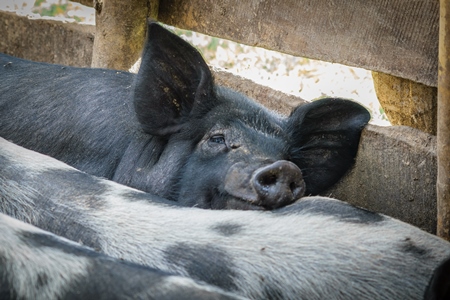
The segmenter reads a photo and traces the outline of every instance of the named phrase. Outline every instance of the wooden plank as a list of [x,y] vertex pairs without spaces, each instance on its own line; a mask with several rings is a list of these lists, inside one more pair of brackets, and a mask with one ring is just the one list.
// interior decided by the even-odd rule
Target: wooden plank
[[436,143],[436,137],[410,127],[402,126],[381,127],[368,124],[362,135],[355,166],[334,188],[323,194],[346,201],[352,204],[389,215],[419,227],[431,233],[436,233],[436,188],[435,184],[437,176]]
[[262,47],[294,55],[360,67],[389,74],[419,82],[431,86],[437,86],[438,25],[439,11],[439,1],[425,0],[380,0],[372,1],[350,0],[251,0],[247,1],[233,0],[167,0],[160,3],[158,20],[174,26],[228,39],[250,45]]
[[447,240],[450,240],[450,57],[450,2],[447,0],[441,0],[439,41],[439,69],[438,92],[438,114],[437,137],[438,163],[437,192],[437,234]]
[[90,25],[81,25],[56,21],[37,19],[39,20],[30,19],[24,16],[19,16],[14,13],[0,11],[0,31],[2,34],[0,41],[0,52],[6,53],[14,56],[38,61],[63,64],[68,65],[86,67],[91,65],[92,51],[95,27]]

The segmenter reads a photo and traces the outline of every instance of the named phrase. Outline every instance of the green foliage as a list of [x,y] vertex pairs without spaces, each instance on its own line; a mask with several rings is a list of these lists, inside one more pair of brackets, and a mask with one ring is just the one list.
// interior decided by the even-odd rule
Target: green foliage
[[64,15],[67,9],[67,4],[53,4],[49,7],[51,8],[41,8],[39,12],[40,15],[43,16],[51,16]]
[[46,0],[36,0],[34,6],[36,7],[40,7],[42,3],[46,2],[44,1]]
[[207,49],[210,51],[216,51],[219,45],[220,40],[218,38],[214,37],[212,37],[211,40],[207,46]]
[[379,114],[380,114],[382,120],[389,121],[389,119],[388,119],[386,114],[385,113],[384,109],[380,106],[379,110]]
[[58,3],[53,3],[49,6],[44,4],[48,1],[44,0],[36,0],[34,4],[33,12],[41,15],[42,16],[48,16],[52,17],[57,16],[66,16],[68,7],[68,5],[67,1],[58,1]]

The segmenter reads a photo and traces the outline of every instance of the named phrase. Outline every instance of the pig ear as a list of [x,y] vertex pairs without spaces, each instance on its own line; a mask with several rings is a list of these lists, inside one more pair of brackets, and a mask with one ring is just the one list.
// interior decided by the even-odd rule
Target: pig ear
[[156,23],[149,23],[147,30],[147,40],[142,55],[141,65],[134,84],[134,107],[139,122],[146,133],[163,136],[177,132],[182,128],[194,106],[211,96],[213,89],[213,80],[209,68],[198,51],[185,41]]
[[298,165],[302,172],[306,185],[306,193],[311,196],[324,191],[339,180],[352,165],[357,152],[361,131],[370,119],[370,114],[364,107],[352,101],[332,98],[325,98],[297,107],[289,117],[287,130],[290,137],[289,153],[293,162]]

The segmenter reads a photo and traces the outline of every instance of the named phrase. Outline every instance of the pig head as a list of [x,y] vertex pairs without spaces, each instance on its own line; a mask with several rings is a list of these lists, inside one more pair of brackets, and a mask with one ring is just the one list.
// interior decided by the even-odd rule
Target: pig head
[[77,68],[27,61],[0,54],[0,136],[23,146],[54,157],[90,174],[103,177],[190,206],[217,209],[273,209],[287,205],[305,195],[315,195],[333,185],[352,165],[357,152],[360,134],[370,117],[366,109],[351,101],[333,98],[322,99],[298,107],[288,116],[283,116],[269,110],[235,91],[215,85],[213,75],[199,52],[182,39],[156,23],[149,23],[147,40],[143,50],[141,67],[138,74],[100,69]]

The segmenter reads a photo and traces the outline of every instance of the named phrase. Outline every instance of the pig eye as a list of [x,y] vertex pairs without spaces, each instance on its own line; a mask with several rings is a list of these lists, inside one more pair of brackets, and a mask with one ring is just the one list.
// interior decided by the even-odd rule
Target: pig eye
[[225,139],[223,135],[215,135],[211,137],[210,137],[209,141],[210,143],[219,144],[223,144],[224,146],[225,142]]

